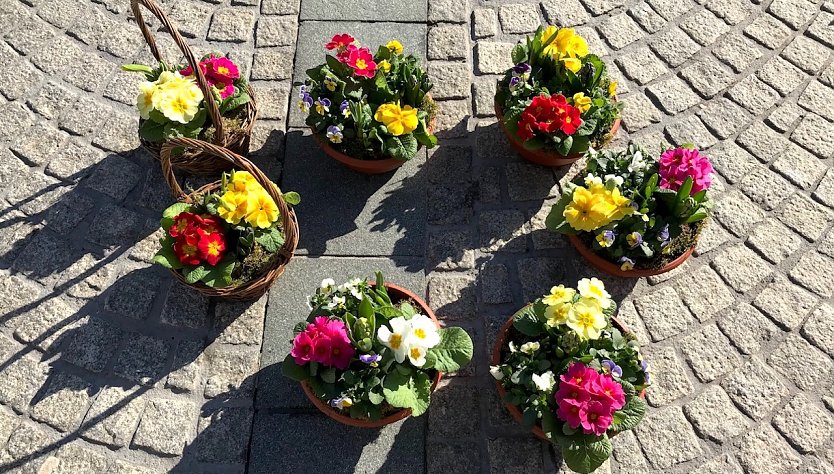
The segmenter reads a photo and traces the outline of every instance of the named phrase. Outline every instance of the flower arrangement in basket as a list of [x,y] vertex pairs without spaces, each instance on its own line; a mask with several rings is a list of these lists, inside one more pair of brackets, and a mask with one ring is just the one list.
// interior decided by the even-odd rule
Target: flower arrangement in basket
[[491,372],[506,405],[511,414],[540,437],[558,445],[568,468],[580,473],[591,473],[613,453],[610,438],[620,432],[632,429],[643,419],[646,409],[642,391],[650,384],[648,366],[641,356],[637,339],[612,317],[617,308],[600,280],[593,278],[580,280],[576,289],[561,285],[553,287],[550,293],[517,312],[503,327],[493,350]]
[[679,265],[692,253],[705,218],[709,216],[712,205],[708,192],[713,168],[708,158],[692,146],[664,150],[659,159],[652,157],[638,145],[630,144],[624,151],[591,154],[585,169],[563,188],[561,199],[553,206],[546,220],[549,229],[568,235],[571,241],[586,258],[599,269],[618,276],[643,276],[668,271]]
[[571,28],[558,28],[552,25],[545,28],[540,27],[532,37],[528,37],[525,43],[520,43],[512,50],[512,60],[516,65],[508,70],[499,84],[495,99],[497,116],[513,146],[527,159],[540,164],[555,166],[567,164],[579,158],[590,148],[598,149],[610,140],[619,126],[619,118],[622,104],[616,102],[616,83],[609,79],[604,62],[595,55],[589,54],[586,41]]
[[[289,206],[298,204],[300,199],[297,193],[282,193],[260,170],[243,158],[211,145],[188,139],[177,138],[163,145],[163,170],[175,193],[181,199],[163,212],[160,225],[166,234],[160,240],[161,247],[152,261],[172,270],[178,279],[207,295],[243,299],[255,298],[263,294],[275,278],[282,273],[297,244],[298,229],[294,214]],[[209,184],[187,195],[182,191],[173,175],[170,163],[171,148],[202,146],[204,150],[229,158],[236,170],[222,174],[221,181]]]
[[[162,145],[166,140],[182,137],[198,139],[216,144],[239,154],[246,154],[257,113],[253,91],[235,63],[219,53],[208,53],[198,62],[190,49],[167,17],[152,0],[132,0],[131,4],[141,30],[158,64],[154,66],[135,64],[124,65],[122,69],[144,74],[146,80],[139,84],[136,103],[140,118],[139,134],[142,145],[158,160]],[[209,154],[179,149],[172,154],[172,165],[177,169],[199,175],[212,177],[230,169],[230,162]],[[171,64],[162,59],[153,37],[142,19],[139,3],[149,9],[170,32],[186,59],[186,64]]]
[[[431,130],[431,124],[436,112],[436,106],[429,94],[432,84],[419,59],[413,55],[404,55],[402,43],[393,39],[373,53],[368,47],[362,47],[350,34],[337,34],[324,47],[336,54],[326,56],[326,63],[307,70],[308,79],[301,88],[299,106],[302,111],[309,114],[306,121],[326,152],[336,159],[359,171],[372,172],[380,168],[389,171],[415,156],[420,146],[433,147],[438,142]],[[369,164],[361,161],[377,161]]]
[[441,328],[431,309],[419,297],[404,289],[384,282],[382,274],[377,272],[375,283],[354,279],[337,286],[332,279],[326,279],[310,300],[311,312],[306,320],[296,324],[291,352],[282,363],[285,375],[301,382],[309,398],[325,414],[343,423],[365,427],[380,427],[411,415],[419,416],[428,409],[431,394],[443,373],[457,371],[471,360],[473,348],[469,335],[462,328]]

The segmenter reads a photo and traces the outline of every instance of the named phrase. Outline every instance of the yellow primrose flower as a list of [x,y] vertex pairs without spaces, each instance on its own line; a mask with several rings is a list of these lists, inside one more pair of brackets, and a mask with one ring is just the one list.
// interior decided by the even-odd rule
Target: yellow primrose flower
[[550,293],[543,298],[542,302],[547,305],[552,306],[564,302],[570,302],[573,298],[576,292],[573,288],[568,288],[563,285],[559,285],[551,287]]
[[617,82],[615,81],[611,81],[609,85],[608,92],[610,97],[611,96],[612,97],[616,95],[617,87]]
[[564,64],[566,69],[570,70],[571,72],[576,73],[581,69],[582,65],[581,61],[579,59],[571,57],[564,57],[559,60]]
[[609,308],[612,303],[611,296],[606,290],[602,281],[595,277],[580,279],[577,286],[577,288],[580,294],[583,298],[589,298],[597,300],[602,308],[605,309]]
[[257,181],[248,171],[232,171],[228,188],[232,191],[239,192],[244,192],[262,190],[262,186]]
[[137,107],[140,113],[140,117],[147,120],[151,111],[154,109],[153,101],[157,86],[154,82],[145,81],[139,84],[139,88],[140,92],[137,96]]
[[417,110],[408,105],[401,108],[399,104],[393,103],[387,103],[379,106],[374,116],[375,120],[385,125],[389,133],[394,136],[398,136],[410,133],[416,129],[418,124]]
[[183,88],[170,88],[156,93],[160,97],[156,107],[165,117],[172,121],[185,124],[189,123],[194,117],[198,113],[200,104],[203,98],[202,93],[197,89],[200,97]]
[[607,322],[602,310],[600,303],[596,299],[590,298],[583,298],[574,304],[570,312],[566,323],[568,327],[574,330],[581,339],[590,340],[594,340],[599,338],[602,330],[607,326]]
[[391,68],[391,64],[386,60],[383,60],[378,63],[377,62],[377,67],[382,70],[385,74],[389,73]]
[[572,57],[581,58],[588,54],[588,46],[586,41],[580,35],[576,34],[572,31],[573,34],[568,38],[563,50],[564,54]]
[[397,54],[402,54],[403,52],[403,46],[399,41],[395,40],[390,40],[386,45],[387,48],[393,52]]
[[248,203],[247,194],[244,192],[239,192],[227,191],[220,199],[220,206],[218,206],[218,215],[227,222],[233,225],[237,225],[247,215]]
[[551,327],[555,327],[567,323],[571,311],[573,307],[573,304],[569,302],[562,302],[555,305],[547,307],[545,311],[546,320],[546,324]]
[[264,189],[259,192],[252,192],[247,199],[248,203],[246,217],[246,222],[255,227],[263,229],[269,228],[278,218],[279,214],[278,207],[272,198]]
[[573,100],[574,106],[578,108],[581,113],[583,113],[590,109],[592,101],[590,97],[585,96],[583,92],[579,92],[573,95]]
[[565,208],[563,215],[568,223],[572,228],[582,231],[592,231],[606,225],[612,221],[611,215],[618,209],[606,199],[604,194],[598,193],[594,193],[583,187],[579,186],[574,191],[571,202]]

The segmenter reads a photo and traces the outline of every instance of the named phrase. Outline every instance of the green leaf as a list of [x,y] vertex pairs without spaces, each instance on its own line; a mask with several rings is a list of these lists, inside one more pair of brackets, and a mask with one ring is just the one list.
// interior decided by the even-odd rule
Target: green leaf
[[412,305],[407,302],[400,303],[399,309],[404,317],[408,320],[417,314],[416,309]]
[[647,408],[646,402],[638,396],[634,395],[630,395],[627,399],[626,404],[619,410],[615,414],[615,420],[609,429],[615,432],[630,430],[636,427],[643,418]]
[[396,137],[389,137],[385,139],[385,147],[387,154],[396,159],[405,161],[409,160],[415,156],[417,152],[417,139],[412,135],[403,135]]
[[544,138],[537,136],[523,142],[524,148],[530,150],[539,150],[545,146],[545,142]]
[[266,252],[270,253],[274,253],[278,250],[278,246],[273,238],[272,234],[267,232],[268,233],[261,233],[255,237],[255,241],[263,247]]
[[321,371],[319,375],[324,382],[331,384],[335,383],[336,379],[336,368],[330,367]]
[[405,375],[398,371],[392,371],[387,374],[383,382],[383,394],[387,402],[394,407],[401,408],[412,409],[412,416],[421,416],[428,408],[430,399],[431,381],[426,373],[419,371],[413,374]]
[[174,252],[172,246],[174,241],[172,237],[167,236],[160,240],[162,246],[152,259],[153,262],[161,265],[166,268],[173,269],[181,269],[183,266]]
[[471,338],[462,328],[457,327],[445,328],[440,330],[440,342],[428,351],[437,357],[433,367],[442,372],[454,372],[470,362],[473,355],[473,344]]
[[190,204],[178,202],[170,206],[163,211],[162,218],[160,222],[160,226],[167,232],[173,224],[173,218],[179,214],[183,212],[192,212],[196,209]]
[[524,44],[518,43],[513,49],[511,54],[513,63],[516,64],[523,62],[527,59],[527,52]]
[[160,142],[164,140],[165,124],[159,123],[152,120],[144,120],[139,128],[139,135],[144,139],[150,142]]
[[309,375],[308,370],[304,367],[297,365],[291,355],[287,355],[281,365],[282,374],[287,377],[300,382],[308,379]]
[[612,446],[610,441],[607,436],[597,437],[590,435],[581,435],[559,440],[561,448],[562,456],[569,468],[581,474],[590,474],[603,464],[610,456],[612,452]]
[[359,308],[359,316],[363,318],[369,318],[373,317],[374,312],[372,304],[369,298],[365,295],[360,303]]
[[232,254],[227,254],[223,260],[213,267],[210,267],[210,272],[201,279],[208,286],[214,288],[222,288],[230,285],[232,281],[232,273],[235,267],[236,261]]
[[136,64],[127,64],[122,66],[122,70],[130,72],[139,72],[147,74],[151,74],[154,72],[152,68],[146,65]]
[[413,135],[418,142],[420,144],[428,148],[436,146],[438,140],[436,136],[428,133],[424,120],[420,120],[418,123],[418,126],[413,133]]
[[569,153],[573,144],[573,136],[568,136],[558,144],[556,148],[556,151],[563,156],[567,156]]
[[544,331],[543,325],[533,306],[532,305],[524,308],[516,313],[513,317],[513,327],[527,336],[534,337],[541,335]]
[[193,284],[201,280],[205,277],[210,273],[210,269],[203,265],[198,265],[191,268],[187,268],[183,269],[183,274],[187,283]]
[[239,90],[239,93],[224,100],[220,108],[221,114],[225,114],[238,108],[246,103],[250,102],[251,98],[245,91]]
[[300,204],[301,200],[299,193],[295,192],[286,192],[288,193],[283,193],[283,197],[286,203],[292,206],[296,206]]
[[371,391],[369,392],[368,393],[368,398],[371,403],[375,405],[379,405],[380,404],[385,400],[385,396],[376,392],[372,391]]

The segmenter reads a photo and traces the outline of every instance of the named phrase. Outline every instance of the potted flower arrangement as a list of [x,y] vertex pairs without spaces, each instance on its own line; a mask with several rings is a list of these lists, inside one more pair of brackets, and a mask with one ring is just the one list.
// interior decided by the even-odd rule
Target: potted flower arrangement
[[508,70],[498,86],[495,101],[496,114],[500,125],[515,149],[527,160],[545,166],[560,166],[570,164],[584,155],[589,148],[597,149],[609,142],[619,127],[622,104],[616,102],[616,83],[609,79],[604,62],[594,54],[588,54],[587,42],[571,28],[558,28],[552,25],[545,28],[539,27],[535,34],[516,46],[511,53],[515,67]]
[[357,171],[368,174],[384,173],[395,169],[414,157],[421,146],[432,148],[438,141],[432,133],[432,125],[436,112],[436,105],[429,94],[432,84],[419,59],[413,55],[404,55],[402,43],[393,39],[374,53],[368,47],[362,47],[349,33],[334,36],[324,47],[336,54],[326,56],[326,63],[307,70],[308,79],[300,90],[299,108],[308,115],[306,120],[319,144],[328,155]]
[[377,273],[375,282],[353,279],[339,286],[331,279],[325,279],[310,300],[311,312],[306,320],[297,324],[290,354],[284,360],[282,368],[284,375],[300,382],[307,396],[318,409],[331,418],[345,424],[360,427],[380,427],[402,419],[410,415],[419,416],[428,409],[431,393],[436,387],[443,373],[457,371],[471,360],[473,348],[469,335],[462,328],[441,328],[432,310],[424,301],[408,290],[385,282],[381,273]]
[[[291,205],[297,205],[300,199],[297,193],[283,193],[256,167],[246,159],[214,145],[186,138],[175,138],[166,142],[161,150],[163,171],[169,184],[180,199],[163,212],[160,226],[166,233],[160,240],[161,247],[152,260],[171,270],[177,279],[207,296],[241,300],[257,298],[263,295],[291,258],[298,242],[298,226]],[[188,194],[184,193],[177,182],[170,161],[171,152],[175,147],[192,148],[227,159],[235,170],[222,174],[221,180],[204,186]]]
[[493,350],[490,371],[508,410],[515,419],[531,429],[535,435],[558,446],[568,467],[578,473],[591,473],[613,453],[610,438],[620,432],[632,429],[640,422],[645,413],[644,390],[650,383],[647,364],[642,358],[635,336],[613,317],[616,306],[600,280],[593,278],[580,280],[576,289],[559,285],[552,288],[550,293],[522,309],[510,318],[501,330]]
[[[138,133],[142,144],[154,158],[159,159],[162,145],[168,139],[180,137],[200,139],[229,149],[235,153],[244,155],[248,152],[251,133],[256,120],[257,112],[253,91],[235,63],[219,53],[206,54],[198,63],[193,53],[167,17],[153,0],[132,0],[131,5],[138,24],[158,64],[154,66],[135,64],[124,65],[123,70],[143,73],[146,80],[139,84],[136,104],[140,117]],[[214,177],[230,168],[230,163],[213,155],[194,150],[180,150],[174,150],[171,160],[175,169],[206,177]],[[162,58],[154,39],[141,15],[140,3],[157,16],[183,52],[187,63],[183,65],[169,64]]]
[[550,229],[565,234],[581,254],[596,268],[616,276],[636,277],[660,274],[674,269],[689,257],[694,249],[705,219],[709,216],[712,205],[708,192],[713,168],[708,158],[690,145],[663,151],[659,159],[652,157],[638,145],[630,144],[625,150],[618,152],[595,153],[590,156],[584,170],[564,186],[561,198],[552,208],[546,220],[546,226]]

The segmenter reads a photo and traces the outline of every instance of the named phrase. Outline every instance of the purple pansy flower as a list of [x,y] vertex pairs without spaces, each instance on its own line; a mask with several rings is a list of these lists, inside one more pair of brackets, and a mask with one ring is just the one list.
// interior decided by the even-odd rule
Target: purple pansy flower
[[630,233],[626,237],[626,239],[631,248],[635,248],[643,243],[643,238],[639,231],[635,231]]
[[620,268],[623,271],[628,271],[633,269],[635,262],[631,259],[625,256],[623,256],[619,258]]
[[350,116],[349,103],[346,99],[340,105],[340,111],[342,115],[346,117]]
[[519,63],[513,67],[513,74],[517,76],[521,76],[530,73],[531,69],[531,67],[528,63],[522,62],[523,63]]
[[622,377],[622,368],[613,361],[608,359],[602,361],[603,370],[607,373],[614,375],[618,377]]
[[382,356],[378,354],[363,354],[359,356],[360,361],[366,364],[373,364],[379,362],[382,358]]

